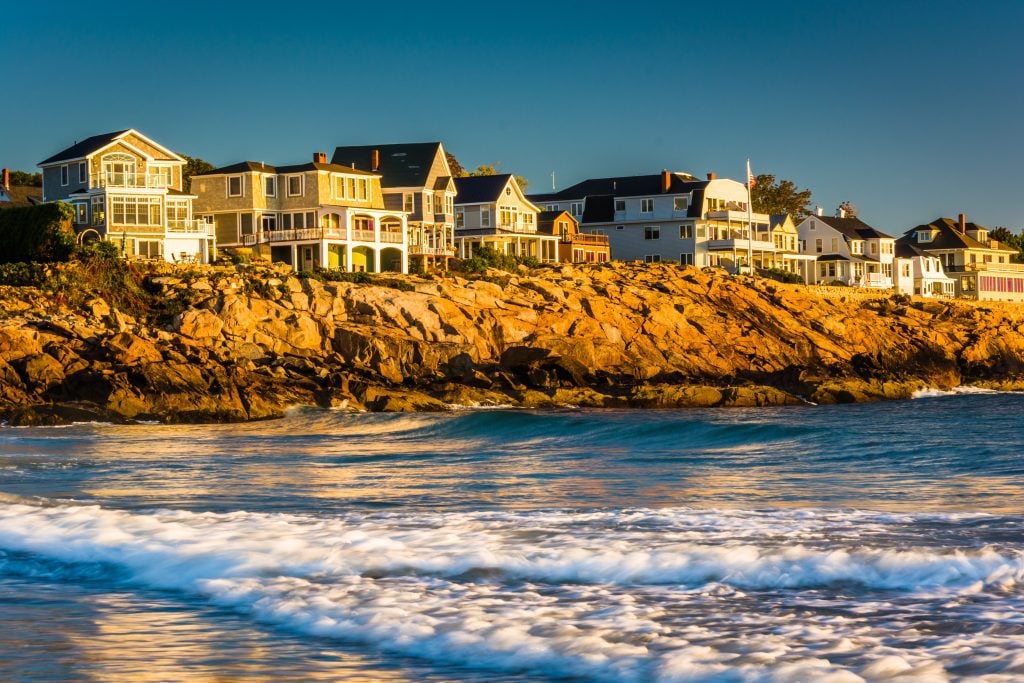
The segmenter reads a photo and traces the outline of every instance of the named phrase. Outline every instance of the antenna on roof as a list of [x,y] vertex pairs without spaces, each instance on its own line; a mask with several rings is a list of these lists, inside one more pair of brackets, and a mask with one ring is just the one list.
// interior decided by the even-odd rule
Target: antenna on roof
[[552,171],[551,173],[552,187],[552,191],[555,191],[556,187],[555,180],[556,176],[555,171]]

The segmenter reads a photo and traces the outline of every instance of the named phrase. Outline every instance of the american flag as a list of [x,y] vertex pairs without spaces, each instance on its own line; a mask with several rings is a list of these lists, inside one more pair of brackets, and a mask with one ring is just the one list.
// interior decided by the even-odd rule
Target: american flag
[[748,188],[753,188],[756,184],[756,180],[751,171],[750,162],[748,158],[747,164]]

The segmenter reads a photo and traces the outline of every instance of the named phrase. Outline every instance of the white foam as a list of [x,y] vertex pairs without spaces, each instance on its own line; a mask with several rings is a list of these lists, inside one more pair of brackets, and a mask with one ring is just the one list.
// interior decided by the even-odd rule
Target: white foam
[[[860,537],[922,516],[843,512],[726,512],[677,509],[579,513],[471,513],[352,516],[336,519],[240,512],[221,514],[170,511],[136,514],[90,506],[39,507],[9,501],[0,505],[0,549],[22,551],[70,562],[95,562],[116,565],[138,583],[196,594],[266,621],[310,634],[363,642],[404,654],[506,670],[604,680],[856,680],[908,673],[923,678],[942,671],[941,659],[963,649],[959,635],[908,648],[892,645],[906,627],[899,619],[882,622],[874,615],[898,612],[893,599],[920,604],[962,596],[966,602],[1019,591],[1024,574],[1024,557],[1017,549],[907,547],[900,549],[863,544]],[[787,605],[776,609],[747,593],[854,585],[888,596],[873,603],[858,601],[845,615],[791,618]],[[994,672],[1011,665],[996,649],[985,664]],[[953,522],[978,516],[936,515],[925,518]],[[832,653],[851,659],[853,663],[838,664],[829,659]],[[1009,636],[983,636],[1005,647]]]
[[955,387],[950,390],[943,390],[935,388],[926,388],[918,390],[912,393],[911,398],[915,399],[965,395],[1007,394],[1018,393],[1014,392],[1003,391],[967,385]]

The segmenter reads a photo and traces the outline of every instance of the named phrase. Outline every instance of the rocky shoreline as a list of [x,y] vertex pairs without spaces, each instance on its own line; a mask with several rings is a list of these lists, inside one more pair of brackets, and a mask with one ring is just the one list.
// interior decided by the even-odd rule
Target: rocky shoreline
[[371,283],[321,281],[272,267],[157,267],[136,277],[146,295],[134,311],[122,310],[98,293],[83,291],[70,298],[39,287],[0,287],[0,418],[11,425],[54,424],[85,420],[187,422],[225,422],[274,418],[297,404],[377,411],[442,411],[454,405],[573,406],[656,408],[789,405],[908,398],[915,390],[972,384],[1005,389],[1024,389],[1024,306],[880,298],[824,297],[808,288],[671,265],[614,263],[478,276],[379,276]]

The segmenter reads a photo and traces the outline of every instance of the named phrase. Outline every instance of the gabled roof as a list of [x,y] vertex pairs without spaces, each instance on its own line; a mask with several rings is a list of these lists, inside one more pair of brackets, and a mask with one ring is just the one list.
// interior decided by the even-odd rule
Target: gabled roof
[[127,129],[118,131],[92,136],[74,144],[58,153],[40,162],[40,165],[81,158],[106,146],[113,142],[121,136],[129,132],[132,129]]
[[711,181],[699,181],[689,174],[681,172],[672,172],[671,176],[669,192],[662,192],[662,174],[588,179],[559,191],[552,193],[528,195],[532,202],[559,201],[578,199],[594,195],[609,195],[617,197],[630,197],[688,193],[694,189],[703,189]]
[[791,215],[787,213],[782,213],[780,214],[773,214],[769,216],[769,228],[773,230],[780,227],[784,226],[788,220],[795,229],[795,223],[792,219]]
[[[980,242],[969,235],[960,232],[958,222],[950,218],[940,217],[927,224],[919,225],[907,231],[900,239],[901,243],[908,242],[916,244],[917,242],[915,235],[917,231],[930,228],[939,232],[932,241],[925,243],[927,246],[923,248],[929,251],[936,250],[968,249],[985,249],[1010,252],[1016,252],[1016,250],[994,240],[987,244]],[[983,226],[970,222],[965,225],[967,231],[980,230],[988,230]]]
[[[77,143],[40,162],[39,166],[82,158],[100,150],[132,134],[145,141],[149,144],[167,153],[168,157],[178,161],[184,162],[184,158],[133,129],[117,131],[93,136]],[[131,147],[128,142],[123,143]]]
[[372,171],[373,155],[374,151],[379,152],[379,165],[376,171],[382,178],[382,186],[386,188],[397,187],[427,187],[429,174],[435,158],[442,151],[441,142],[425,142],[421,143],[405,143],[378,145],[337,146],[330,161],[336,164],[368,171]]
[[512,174],[499,174],[501,175],[460,177],[455,179],[457,195],[455,200],[457,204],[475,204],[496,202],[501,196],[502,192],[512,177]]
[[893,237],[879,231],[855,217],[846,217],[842,218],[829,216],[811,216],[810,218],[822,221],[847,237],[858,240],[875,239],[879,238],[884,239],[894,239]]
[[895,256],[901,258],[909,258],[926,257],[937,258],[928,254],[916,244],[911,241],[904,240],[904,238],[900,238],[896,243],[895,252]]
[[[7,200],[0,199],[0,209],[15,206],[27,206],[41,203],[42,199],[42,188],[35,186],[22,186],[12,185],[7,194]],[[3,195],[2,190],[0,190],[0,195]]]
[[214,169],[205,173],[195,175],[192,177],[221,175],[254,172],[269,174],[277,174],[296,173],[316,170],[355,175],[374,176],[379,175],[335,164],[312,162],[302,164],[283,166],[274,166],[261,162],[245,161]]

